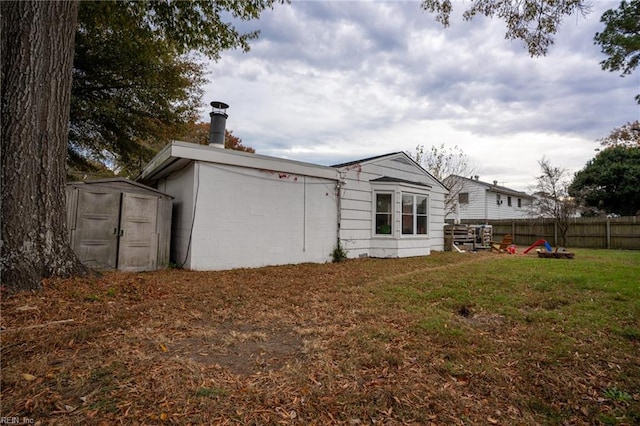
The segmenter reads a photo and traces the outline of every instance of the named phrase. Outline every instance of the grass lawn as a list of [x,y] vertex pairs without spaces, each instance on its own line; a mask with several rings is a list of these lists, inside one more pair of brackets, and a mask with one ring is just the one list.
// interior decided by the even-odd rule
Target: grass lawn
[[216,272],[169,270],[147,273],[109,273],[93,278],[47,281],[43,292],[3,296],[1,325],[2,417],[22,417],[44,424],[376,424],[627,425],[640,424],[640,251],[575,250],[576,259],[539,259],[534,255],[435,253],[426,258],[353,260],[336,264],[286,266]]

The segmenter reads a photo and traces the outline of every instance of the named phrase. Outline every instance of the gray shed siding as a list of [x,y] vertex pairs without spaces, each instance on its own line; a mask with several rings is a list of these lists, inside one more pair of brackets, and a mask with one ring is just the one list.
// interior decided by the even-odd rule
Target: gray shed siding
[[125,271],[137,271],[154,270],[167,265],[169,261],[170,229],[171,223],[171,197],[156,190],[134,182],[119,178],[72,183],[66,185],[67,207],[67,222],[69,242],[76,254],[85,265],[99,269],[117,269]]

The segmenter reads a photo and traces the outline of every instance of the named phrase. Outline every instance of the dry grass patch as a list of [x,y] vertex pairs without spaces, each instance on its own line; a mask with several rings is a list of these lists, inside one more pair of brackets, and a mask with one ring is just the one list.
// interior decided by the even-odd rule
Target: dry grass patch
[[2,298],[2,416],[26,417],[43,424],[594,424],[632,424],[640,422],[640,290],[632,277],[640,276],[640,252],[609,256],[608,252],[583,251],[572,261],[538,259],[533,257],[484,254],[435,253],[427,258],[385,260],[361,259],[336,264],[287,266],[217,272],[170,270],[139,274],[109,273],[97,278],[47,281],[44,291]]

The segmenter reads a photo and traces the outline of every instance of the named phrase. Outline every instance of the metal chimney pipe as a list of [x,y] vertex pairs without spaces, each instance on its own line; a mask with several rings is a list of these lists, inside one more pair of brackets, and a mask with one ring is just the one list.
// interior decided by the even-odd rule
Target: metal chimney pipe
[[212,111],[210,114],[210,119],[209,146],[219,147],[224,149],[225,133],[227,115],[225,110],[230,107],[228,104],[218,101],[214,101],[209,104],[212,106]]

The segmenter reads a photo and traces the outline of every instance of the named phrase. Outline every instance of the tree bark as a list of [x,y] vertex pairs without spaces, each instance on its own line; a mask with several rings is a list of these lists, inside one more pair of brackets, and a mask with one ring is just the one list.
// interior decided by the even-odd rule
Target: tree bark
[[66,276],[85,273],[86,269],[77,258],[68,243],[66,226],[65,167],[69,117],[71,81],[78,6],[77,1],[2,1],[0,6],[2,24],[1,47],[2,51],[1,98],[2,117],[1,134],[1,230],[2,242],[0,260],[2,271],[1,282],[10,291],[39,289],[43,277]]

